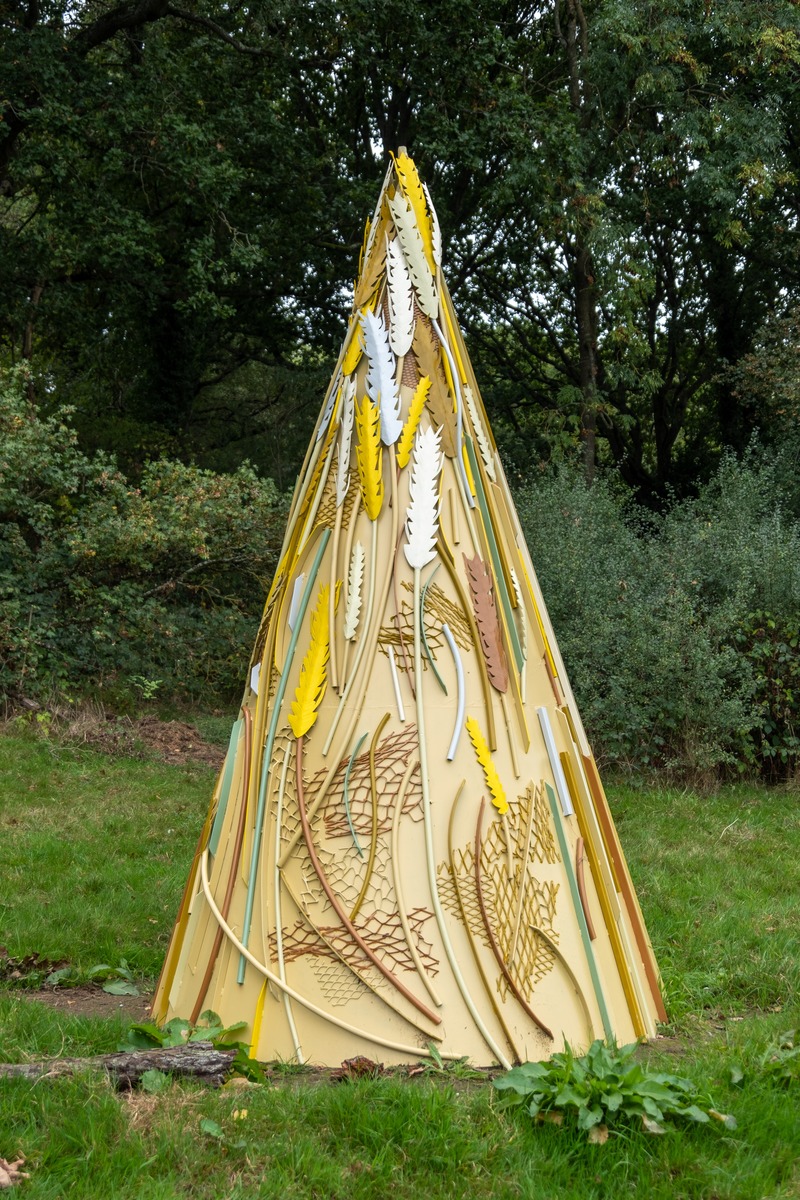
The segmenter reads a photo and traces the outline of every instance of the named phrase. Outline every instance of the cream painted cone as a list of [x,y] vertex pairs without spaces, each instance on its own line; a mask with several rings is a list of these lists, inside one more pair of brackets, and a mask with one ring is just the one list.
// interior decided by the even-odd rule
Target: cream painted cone
[[[568,1041],[577,1049],[604,1035],[622,1042],[652,1035],[664,1013],[655,961],[599,777],[570,688],[438,261],[438,227],[411,158],[401,153],[390,168],[365,245],[353,316],[295,494],[279,566],[265,608],[242,705],[191,871],[154,1003],[155,1019],[192,1018],[211,1008],[228,1024],[245,1021],[253,1056],[334,1065],[357,1054],[395,1064],[437,1053],[482,1064],[544,1058]],[[387,293],[387,267],[413,285],[413,336],[404,356],[396,360],[392,346],[408,347],[408,306]]]

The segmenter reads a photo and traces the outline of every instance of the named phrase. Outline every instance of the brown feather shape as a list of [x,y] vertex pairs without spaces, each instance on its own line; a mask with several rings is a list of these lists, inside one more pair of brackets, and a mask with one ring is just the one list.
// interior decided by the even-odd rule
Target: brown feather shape
[[495,602],[492,579],[484,564],[478,555],[471,559],[463,554],[478,631],[490,681],[497,691],[503,693],[507,691],[509,679],[507,661]]
[[442,368],[440,343],[433,330],[429,319],[420,312],[416,319],[413,342],[413,349],[420,374],[428,376],[431,380],[431,387],[427,403],[428,410],[436,425],[441,430],[443,453],[450,458],[455,458],[458,452],[457,441],[457,427],[453,399],[449,391]]
[[386,259],[386,233],[388,229],[388,223],[384,212],[382,211],[379,220],[379,226],[372,244],[370,255],[368,261],[362,264],[359,278],[356,285],[354,299],[354,309],[361,308],[373,297],[385,271]]

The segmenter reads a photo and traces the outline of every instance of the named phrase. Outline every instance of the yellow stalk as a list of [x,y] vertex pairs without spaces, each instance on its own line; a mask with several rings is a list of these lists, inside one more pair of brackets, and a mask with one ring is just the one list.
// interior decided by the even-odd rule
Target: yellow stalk
[[360,313],[355,313],[351,320],[348,345],[342,360],[342,373],[345,377],[352,375],[363,354],[363,347],[360,320]]

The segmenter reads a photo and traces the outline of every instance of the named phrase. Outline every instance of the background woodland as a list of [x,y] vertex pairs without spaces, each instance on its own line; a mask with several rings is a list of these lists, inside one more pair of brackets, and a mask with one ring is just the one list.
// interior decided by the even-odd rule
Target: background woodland
[[445,270],[581,707],[600,756],[621,767],[791,776],[800,759],[800,213],[800,7],[790,0],[551,0],[529,3],[398,0],[254,0],[253,4],[4,0],[0,17],[0,686],[9,704],[97,695],[118,712],[154,696],[190,704],[230,703],[237,695],[281,533],[285,509],[345,327],[362,237],[391,150],[406,144],[430,187],[443,229]]

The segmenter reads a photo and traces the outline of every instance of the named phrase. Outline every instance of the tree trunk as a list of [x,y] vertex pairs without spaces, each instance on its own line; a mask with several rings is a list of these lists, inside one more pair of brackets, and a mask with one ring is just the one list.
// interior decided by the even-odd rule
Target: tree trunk
[[[597,355],[597,311],[595,291],[595,275],[589,243],[592,219],[585,207],[585,197],[577,195],[572,198],[577,214],[575,241],[572,249],[575,310],[579,350],[579,384],[582,397],[581,418],[584,476],[587,483],[591,484],[595,474],[596,461],[598,360]],[[561,0],[555,0],[556,31],[565,51],[568,70],[570,106],[576,119],[578,136],[582,137],[588,131],[591,121],[591,110],[588,100],[588,85],[585,73],[584,61],[588,53],[588,30],[581,0],[566,0],[565,9],[566,18],[563,29],[560,18]]]

